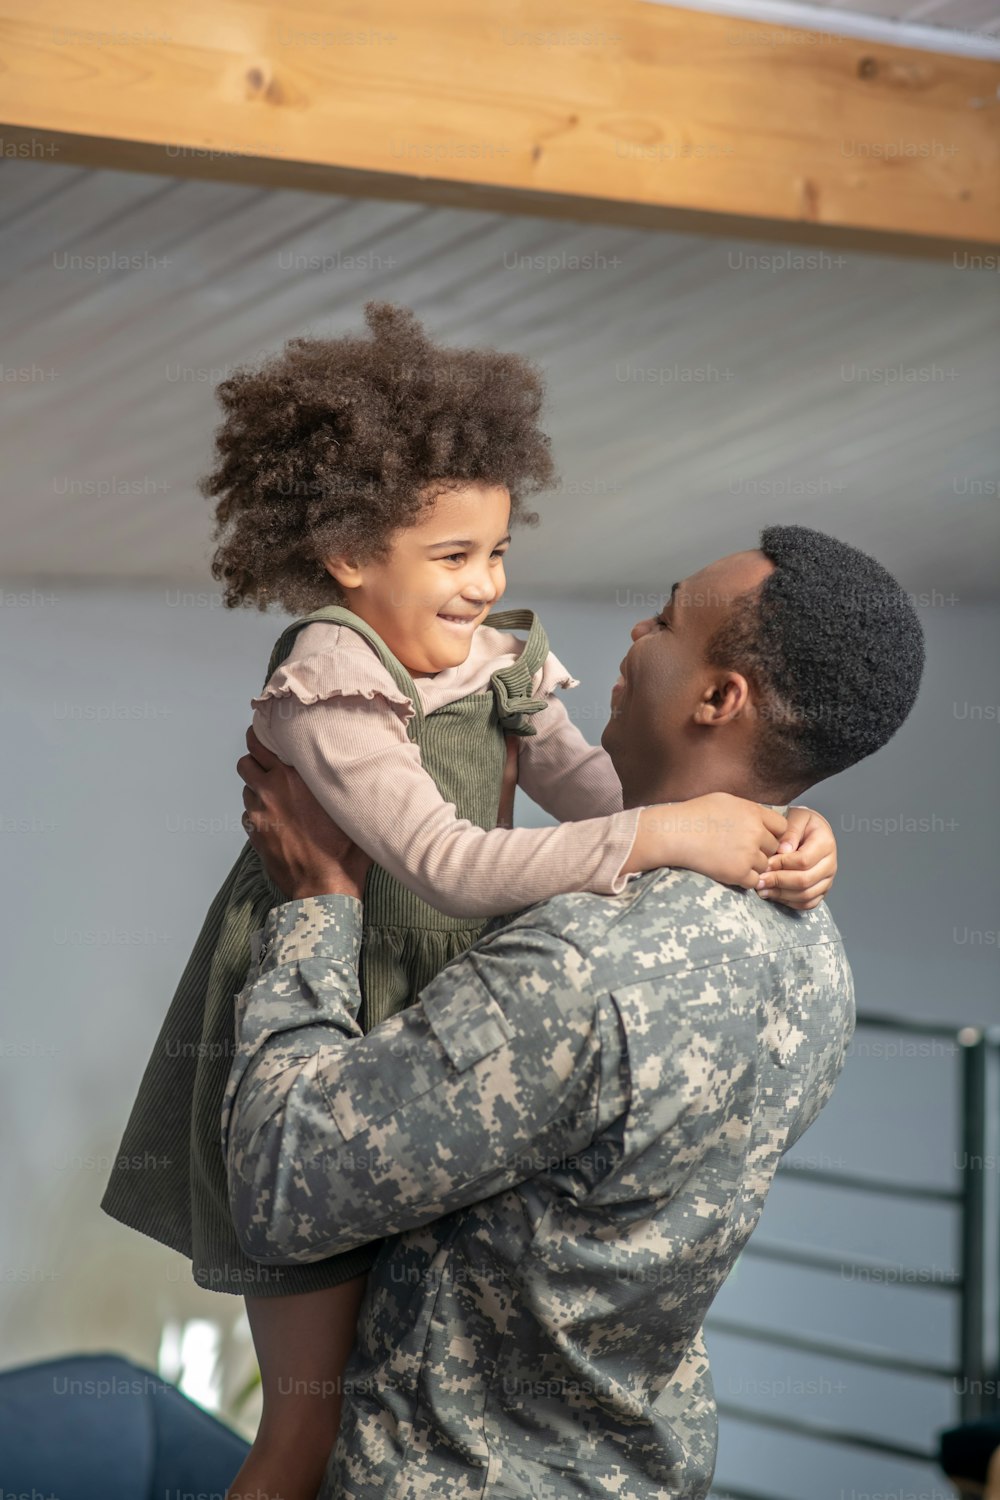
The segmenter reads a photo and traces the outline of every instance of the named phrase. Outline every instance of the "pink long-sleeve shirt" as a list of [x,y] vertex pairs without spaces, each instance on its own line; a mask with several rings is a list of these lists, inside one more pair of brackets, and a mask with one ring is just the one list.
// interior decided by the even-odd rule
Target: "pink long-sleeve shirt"
[[[291,656],[273,672],[262,694],[252,699],[254,731],[263,744],[296,770],[334,821],[379,864],[422,899],[446,914],[489,917],[572,891],[618,894],[630,878],[622,868],[634,846],[640,809],[622,810],[622,789],[608,754],[586,742],[553,689],[578,685],[551,651],[533,680],[533,694],[547,698],[547,708],[532,719],[537,735],[519,738],[519,786],[562,824],[558,828],[485,830],[460,817],[422,765],[419,747],[407,736],[406,723],[416,713],[411,699],[401,692],[369,643],[356,630],[318,621],[299,631]],[[469,657],[462,665],[414,680],[425,714],[472,692],[488,691],[492,673],[518,659],[524,644],[513,634],[482,625],[474,634]]]

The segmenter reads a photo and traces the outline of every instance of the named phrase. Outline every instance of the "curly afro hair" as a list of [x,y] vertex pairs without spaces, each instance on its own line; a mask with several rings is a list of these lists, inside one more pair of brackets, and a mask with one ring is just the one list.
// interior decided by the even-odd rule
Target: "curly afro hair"
[[796,791],[845,769],[881,748],[903,724],[916,699],[925,659],[923,630],[912,602],[891,574],[873,558],[826,534],[800,526],[771,526],[762,530],[759,547],[775,568],[757,589],[737,600],[733,613],[707,644],[708,659],[714,665],[739,667],[756,689],[759,724],[754,770],[765,784],[773,786],[778,778]]
[[218,497],[211,575],[224,583],[226,607],[278,605],[299,615],[343,599],[321,559],[339,551],[367,560],[387,555],[391,533],[412,524],[442,490],[470,483],[506,486],[511,494],[511,520],[533,525],[538,516],[522,507],[524,498],[551,485],[556,478],[548,438],[537,426],[545,387],[539,368],[523,357],[490,349],[449,349],[431,343],[412,311],[389,303],[367,302],[364,315],[371,337],[295,338],[256,367],[242,366],[218,386],[217,395],[226,415],[216,433],[216,467],[198,483],[204,497]]

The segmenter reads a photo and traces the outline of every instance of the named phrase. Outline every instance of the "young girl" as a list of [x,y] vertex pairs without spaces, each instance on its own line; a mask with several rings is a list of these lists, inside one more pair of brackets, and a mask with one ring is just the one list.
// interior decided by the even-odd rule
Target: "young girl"
[[[486,919],[568,891],[621,892],[630,874],[665,865],[686,866],[729,883],[756,886],[777,846],[784,820],[756,804],[719,793],[674,806],[623,810],[621,787],[605,752],[586,743],[553,689],[578,685],[552,653],[534,614],[490,612],[504,593],[510,520],[533,521],[522,500],[553,481],[548,441],[537,425],[543,386],[536,368],[515,355],[435,347],[410,312],[370,302],[365,309],[371,338],[297,339],[258,369],[240,369],[218,389],[227,415],[217,435],[218,464],[201,488],[219,498],[213,575],[226,583],[226,605],[277,603],[297,615],[274,646],[252,723],[261,741],[298,771],[343,831],[376,859],[366,884],[359,1023],[365,1031],[410,1004],[445,963],[473,943]],[[367,1272],[381,1242],[315,1264],[266,1268],[242,1255],[230,1222],[220,1131],[221,1103],[234,1049],[234,996],[242,988],[268,908],[282,901],[248,842],[212,904],[142,1080],[117,1160],[158,1162],[155,1171],[115,1170],[102,1204],[110,1214],[192,1257],[194,1279],[215,1290],[244,1293],[262,1375],[263,1413],[258,1437],[230,1494],[313,1500],[339,1426],[342,1373]],[[496,827],[510,760],[523,789],[562,823],[546,830]],[[794,810],[786,838],[794,847],[809,829],[810,897],[825,890],[834,843],[806,810]]]

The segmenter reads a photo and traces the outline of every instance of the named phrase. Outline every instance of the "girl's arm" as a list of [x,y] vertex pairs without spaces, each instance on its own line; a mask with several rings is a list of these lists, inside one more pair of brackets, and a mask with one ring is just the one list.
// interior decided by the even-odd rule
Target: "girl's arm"
[[[534,718],[538,734],[520,739],[518,783],[528,796],[547,812],[564,822],[617,811],[621,806],[621,787],[607,751],[589,744],[559,698],[550,695],[546,710]],[[837,847],[829,822],[806,807],[792,807],[788,813],[788,825],[778,854],[772,857],[758,887],[762,896],[798,910],[813,910],[831,888],[837,869]],[[679,853],[666,862],[715,874],[714,853],[707,845],[699,852],[695,844],[686,859]],[[632,851],[635,861],[644,859],[641,838]]]
[[547,699],[547,708],[531,719],[537,735],[519,738],[518,785],[539,807],[562,822],[572,822],[600,815],[610,815],[622,810],[622,787],[610,757],[603,747],[591,745],[571,718],[562,699],[551,694]]
[[[264,745],[297,770],[322,806],[351,839],[418,896],[446,914],[490,917],[571,891],[622,892],[629,873],[677,862],[727,881],[752,886],[774,851],[785,821],[737,798],[727,798],[724,814],[700,806],[707,798],[673,806],[626,810],[546,829],[482,829],[459,816],[422,766],[419,749],[406,735],[408,704],[385,673],[385,691],[373,690],[371,675],[364,690],[356,692],[345,681],[335,692],[316,674],[309,679],[308,703],[291,692],[292,674],[285,673],[280,687],[257,699],[253,728]],[[701,863],[690,853],[694,839]],[[692,830],[697,815],[704,826]]]
[[624,890],[628,873],[625,868],[640,826],[640,809],[549,829],[484,829],[458,816],[454,803],[447,802],[422,764],[419,748],[407,735],[403,719],[390,702],[377,696],[340,696],[306,705],[292,695],[264,701],[254,712],[253,729],[262,742],[286,763],[294,766],[322,806],[344,832],[386,870],[434,908],[451,915],[493,917],[570,890],[592,890],[608,894]]

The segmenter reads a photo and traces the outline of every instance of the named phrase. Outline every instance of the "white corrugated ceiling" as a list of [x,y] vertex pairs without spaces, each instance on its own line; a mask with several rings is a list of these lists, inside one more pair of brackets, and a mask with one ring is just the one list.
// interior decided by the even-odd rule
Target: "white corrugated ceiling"
[[676,8],[693,8],[781,26],[845,34],[878,35],[899,45],[996,57],[999,53],[991,43],[1000,38],[1000,6],[996,0],[650,0]]
[[961,254],[948,264],[387,203],[70,167],[43,161],[5,161],[0,167],[4,526],[2,578],[165,579],[208,589],[211,516],[194,483],[209,464],[216,413],[212,389],[232,366],[301,333],[329,334],[360,326],[362,303],[372,295],[411,304],[442,341],[512,348],[541,360],[550,379],[550,428],[564,484],[539,504],[545,523],[518,543],[511,564],[511,591],[613,598],[623,590],[653,593],[713,555],[753,543],[760,525],[782,519],[816,525],[875,552],[913,589],[969,597],[995,596],[1000,535],[996,417],[1000,308],[995,271],[973,268]]

